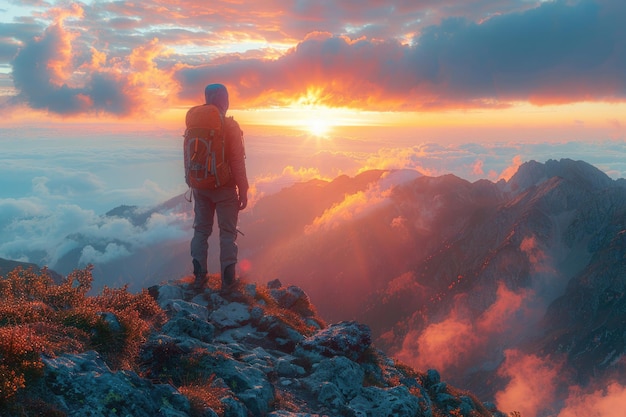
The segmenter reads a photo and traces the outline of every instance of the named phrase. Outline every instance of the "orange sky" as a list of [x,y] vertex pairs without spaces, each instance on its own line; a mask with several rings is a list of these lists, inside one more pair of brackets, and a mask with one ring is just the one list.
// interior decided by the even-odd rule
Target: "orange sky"
[[0,126],[18,126],[23,123],[59,122],[106,123],[122,131],[136,125],[177,127],[186,108],[201,101],[205,84],[220,81],[229,87],[232,113],[245,125],[293,126],[321,136],[329,136],[334,126],[386,125],[405,128],[414,127],[452,141],[463,140],[464,130],[470,137],[510,137],[519,131],[535,131],[518,139],[539,140],[545,131],[560,138],[621,140],[625,139],[626,31],[618,17],[626,8],[620,0],[575,1],[571,2],[510,0],[495,2],[378,2],[299,2],[292,4],[274,1],[244,5],[235,1],[202,2],[187,0],[170,3],[166,0],[137,4],[102,1],[90,4],[54,2],[37,6],[6,6],[0,22],[0,105],[4,115]]

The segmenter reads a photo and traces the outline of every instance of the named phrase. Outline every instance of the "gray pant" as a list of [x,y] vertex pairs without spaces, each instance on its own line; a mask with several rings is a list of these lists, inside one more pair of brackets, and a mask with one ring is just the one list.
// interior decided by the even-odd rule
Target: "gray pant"
[[192,258],[199,262],[202,273],[207,273],[208,269],[207,261],[208,255],[208,239],[212,232],[214,221],[214,217],[216,213],[219,230],[221,275],[226,267],[237,262],[238,248],[236,243],[237,233],[237,225],[239,209],[238,195],[235,187],[220,187],[213,190],[193,190],[194,202],[194,234],[190,244]]

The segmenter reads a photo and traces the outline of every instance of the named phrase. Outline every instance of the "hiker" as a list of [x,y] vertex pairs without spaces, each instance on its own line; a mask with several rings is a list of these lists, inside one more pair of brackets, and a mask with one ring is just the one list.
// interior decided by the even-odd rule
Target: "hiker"
[[[221,84],[208,84],[205,89],[205,105],[196,106],[187,112],[185,139],[185,168],[186,182],[191,187],[194,203],[194,232],[190,247],[196,287],[200,288],[205,286],[208,280],[208,239],[212,232],[215,214],[217,214],[217,222],[219,229],[221,280],[223,291],[234,287],[238,248],[236,243],[237,233],[238,212],[247,206],[248,183],[245,164],[245,153],[242,130],[233,117],[225,117],[229,104],[228,90]],[[201,161],[207,161],[208,166],[201,167],[202,175],[197,174],[198,163],[194,159],[199,152],[198,144],[207,146]],[[208,125],[221,122],[221,126],[215,127],[217,137],[212,142],[205,138]],[[202,181],[212,181],[206,186]],[[219,133],[223,134],[220,141]],[[213,110],[213,114],[206,113]]]

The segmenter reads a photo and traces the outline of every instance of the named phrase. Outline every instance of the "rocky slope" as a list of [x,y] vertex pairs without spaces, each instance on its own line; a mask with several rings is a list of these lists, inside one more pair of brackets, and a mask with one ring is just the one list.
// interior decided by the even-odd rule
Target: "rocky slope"
[[[367,189],[345,196],[343,201],[303,223],[299,235],[281,241],[271,256],[251,256],[254,272],[264,279],[293,277],[295,284],[305,288],[323,316],[333,320],[356,320],[370,325],[376,346],[416,367],[436,367],[450,382],[490,399],[511,395],[526,360],[534,360],[549,371],[539,385],[528,383],[526,388],[536,396],[549,391],[555,404],[524,411],[522,415],[557,415],[571,389],[589,389],[612,382],[626,383],[624,368],[626,321],[626,262],[624,240],[626,232],[626,189],[624,180],[614,180],[586,162],[563,159],[524,163],[509,181],[471,183],[451,175],[395,180],[393,187],[383,187],[383,181],[394,180],[393,172],[372,181]],[[273,208],[254,221],[267,225],[279,223],[283,217],[282,204],[273,204],[271,195],[263,203]],[[306,205],[307,195],[292,196],[291,200]]]
[[150,292],[167,312],[169,321],[159,330],[154,332],[141,351],[141,376],[131,371],[112,372],[95,351],[45,358],[44,377],[37,394],[60,411],[57,415],[78,416],[223,416],[236,417],[259,416],[287,417],[324,416],[505,416],[490,404],[482,404],[473,394],[456,389],[442,380],[436,370],[416,371],[395,362],[373,346],[369,328],[361,323],[346,321],[326,326],[317,315],[306,294],[296,286],[283,287],[277,280],[261,288],[253,283],[240,283],[235,291],[223,293],[209,287],[199,291],[183,280],[152,287]]

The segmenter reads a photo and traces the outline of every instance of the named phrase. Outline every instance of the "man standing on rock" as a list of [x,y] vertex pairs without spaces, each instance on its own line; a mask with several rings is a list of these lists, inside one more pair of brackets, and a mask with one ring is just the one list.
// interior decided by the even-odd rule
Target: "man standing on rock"
[[194,203],[194,232],[190,246],[196,287],[200,288],[207,284],[208,262],[208,239],[212,232],[215,213],[219,229],[221,280],[223,290],[229,290],[235,283],[235,269],[237,261],[238,249],[236,242],[237,234],[238,212],[246,207],[248,199],[247,195],[249,186],[246,172],[243,133],[238,123],[232,117],[225,117],[229,104],[228,90],[221,84],[208,84],[205,89],[205,104],[194,107],[187,112],[184,152],[185,150],[185,175],[187,184],[191,187]]

